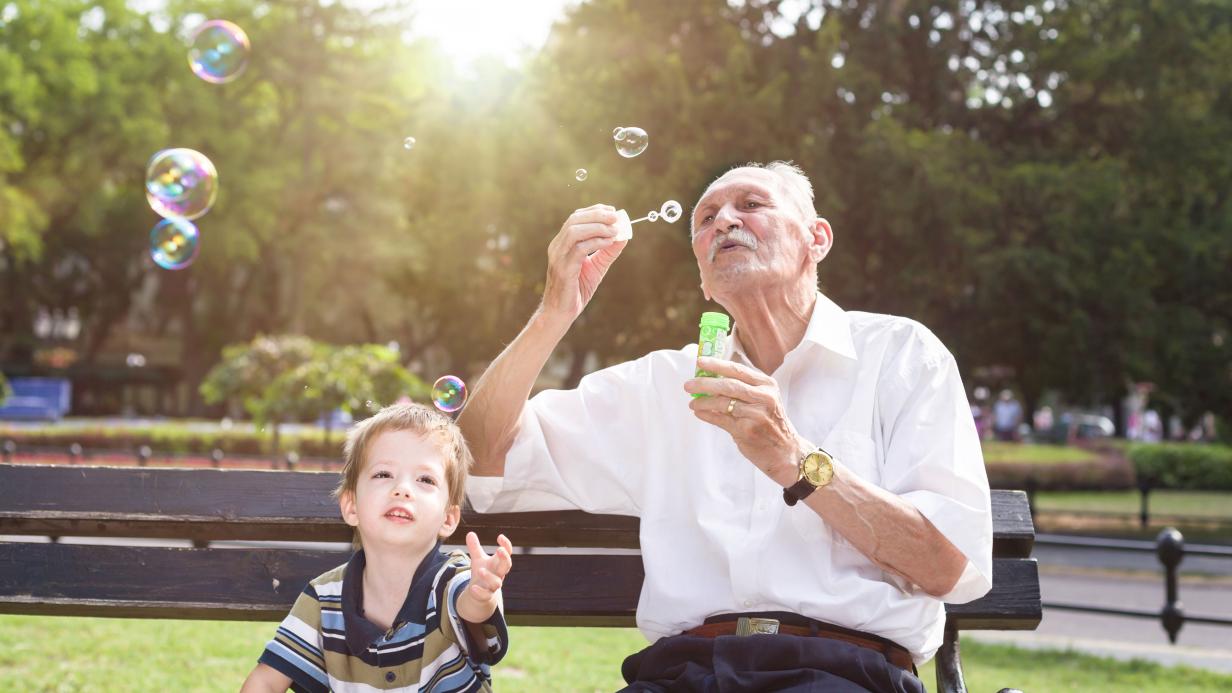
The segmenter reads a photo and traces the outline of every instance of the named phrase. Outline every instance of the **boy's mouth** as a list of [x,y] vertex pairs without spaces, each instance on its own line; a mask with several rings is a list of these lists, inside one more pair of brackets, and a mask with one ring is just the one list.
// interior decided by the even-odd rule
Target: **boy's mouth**
[[392,521],[401,523],[406,522],[412,522],[414,519],[414,515],[408,510],[401,508],[393,508],[385,514],[385,518],[389,519]]

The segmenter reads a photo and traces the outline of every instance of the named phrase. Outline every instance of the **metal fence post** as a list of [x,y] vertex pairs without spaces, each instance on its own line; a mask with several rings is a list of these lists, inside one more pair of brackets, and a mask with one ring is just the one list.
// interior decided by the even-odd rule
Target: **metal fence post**
[[1145,529],[1149,524],[1149,497],[1151,490],[1151,484],[1150,479],[1144,477],[1139,479],[1138,486],[1140,493],[1140,526]]
[[1175,644],[1179,631],[1185,620],[1182,604],[1178,597],[1178,586],[1177,569],[1184,556],[1184,544],[1182,534],[1174,528],[1169,527],[1160,532],[1157,538],[1157,554],[1165,569],[1166,602],[1160,614],[1162,624],[1168,634],[1171,643]]

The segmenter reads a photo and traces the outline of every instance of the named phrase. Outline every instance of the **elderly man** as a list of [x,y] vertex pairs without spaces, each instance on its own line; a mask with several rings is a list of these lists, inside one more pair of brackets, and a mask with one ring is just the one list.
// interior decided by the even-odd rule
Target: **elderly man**
[[[541,307],[480,380],[460,421],[477,459],[469,495],[476,510],[496,512],[565,509],[638,516],[645,574],[636,622],[653,645],[627,658],[622,669],[630,690],[924,690],[913,668],[932,656],[943,640],[944,602],[966,602],[982,596],[992,585],[990,496],[979,444],[955,360],[930,330],[907,318],[843,310],[817,291],[817,267],[833,247],[832,227],[813,210],[812,186],[798,167],[777,162],[733,169],[710,184],[692,214],[692,242],[705,294],[734,316],[731,361],[697,358],[697,345],[659,352],[587,375],[573,391],[545,391],[527,400],[538,372],[623,250],[614,209],[601,204],[574,212],[549,246],[549,270]],[[695,366],[723,376],[694,378]]]

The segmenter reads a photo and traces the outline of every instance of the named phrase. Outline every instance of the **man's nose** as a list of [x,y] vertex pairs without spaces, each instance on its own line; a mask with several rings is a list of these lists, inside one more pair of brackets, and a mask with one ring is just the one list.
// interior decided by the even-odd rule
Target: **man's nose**
[[732,230],[734,228],[742,227],[742,221],[733,206],[729,204],[724,204],[716,214],[715,221],[715,228],[725,232]]

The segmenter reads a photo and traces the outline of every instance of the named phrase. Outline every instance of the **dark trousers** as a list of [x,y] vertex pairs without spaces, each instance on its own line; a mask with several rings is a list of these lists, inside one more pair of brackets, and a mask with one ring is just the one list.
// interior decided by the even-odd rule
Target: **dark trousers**
[[864,692],[924,693],[925,689],[917,675],[889,663],[881,654],[865,647],[826,638],[775,634],[767,635],[704,637],[680,635],[662,639],[627,658],[622,665],[622,673],[628,685],[623,691],[664,693],[668,692],[741,693],[768,691],[817,692]]

